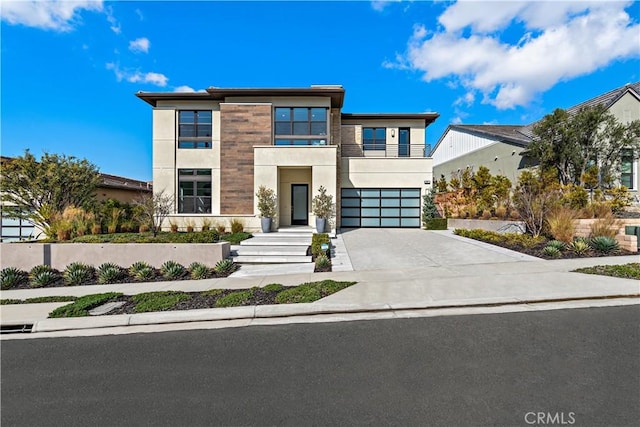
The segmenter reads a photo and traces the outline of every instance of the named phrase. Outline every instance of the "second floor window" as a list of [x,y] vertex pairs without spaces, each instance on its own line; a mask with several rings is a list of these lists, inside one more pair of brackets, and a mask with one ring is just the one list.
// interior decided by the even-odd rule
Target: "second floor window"
[[274,113],[275,145],[328,145],[327,128],[327,108],[285,107],[276,107]]
[[363,130],[363,150],[386,150],[386,128],[376,128],[365,127]]
[[178,148],[212,148],[212,112],[203,110],[182,110],[178,112]]
[[621,170],[620,183],[629,189],[634,189],[635,187],[634,183],[633,164],[634,158],[633,154],[633,150],[629,149],[623,149],[621,159]]

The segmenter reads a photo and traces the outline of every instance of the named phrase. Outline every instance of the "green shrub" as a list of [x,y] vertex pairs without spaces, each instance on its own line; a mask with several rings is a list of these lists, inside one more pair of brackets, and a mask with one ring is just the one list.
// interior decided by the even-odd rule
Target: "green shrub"
[[97,272],[97,282],[101,284],[108,284],[115,283],[122,279],[124,275],[122,269],[118,266],[112,263],[103,263],[98,267]]
[[132,296],[132,299],[135,304],[133,311],[136,313],[159,311],[164,311],[172,309],[180,302],[188,300],[192,297],[189,294],[177,291],[160,291],[156,292],[152,292],[144,293]]
[[70,304],[57,308],[49,314],[49,318],[77,317],[88,316],[88,311],[105,303],[110,302],[122,296],[121,293],[110,292],[110,293],[97,294],[80,297]]
[[141,233],[117,233],[97,235],[88,235],[79,237],[72,240],[75,243],[215,243],[219,241],[219,233],[215,230],[209,230],[205,231],[188,233],[186,232],[160,232],[155,238],[151,232]]
[[556,257],[560,256],[561,252],[557,247],[553,246],[545,246],[543,249],[543,253],[548,256],[551,257]]
[[585,240],[581,239],[576,239],[568,245],[568,249],[578,255],[583,255],[587,253],[589,251],[590,247],[588,243]]
[[193,262],[188,268],[190,275],[192,279],[197,280],[206,279],[209,274],[209,269],[206,265],[197,262]]
[[316,268],[323,269],[331,266],[331,260],[325,254],[321,254],[316,258],[315,265]]
[[605,265],[582,268],[575,270],[577,272],[591,274],[596,274],[623,278],[636,279],[640,280],[640,263],[628,263],[630,264],[616,265]]
[[447,219],[445,218],[432,218],[424,221],[424,223],[425,229],[430,230],[447,230]]
[[224,293],[226,291],[222,289],[213,289],[206,291],[202,292],[202,295],[209,296],[218,296]]
[[242,220],[237,218],[234,218],[230,220],[231,233],[234,234],[240,233],[244,232],[244,224]]
[[165,279],[172,280],[177,279],[183,277],[186,271],[184,267],[180,264],[174,261],[169,260],[171,261],[167,261],[161,265],[160,270],[161,273]]
[[314,258],[324,253],[325,255],[329,256],[330,252],[329,248],[326,253],[322,249],[322,244],[326,244],[330,246],[330,239],[328,233],[313,233],[312,238],[311,251]]
[[71,296],[45,296],[41,297],[26,298],[23,302],[27,304],[34,303],[40,303],[63,302],[71,302],[76,301],[79,297]]
[[235,291],[237,292],[232,292],[216,300],[216,307],[230,307],[246,305],[254,294],[250,291]]
[[0,299],[0,305],[4,305],[23,304],[24,302],[24,301],[19,299]]
[[598,236],[591,238],[589,243],[592,248],[596,251],[603,254],[610,254],[619,251],[619,245],[617,241],[613,238],[606,236]]
[[285,288],[283,285],[275,283],[274,283],[264,286],[262,289],[267,292],[279,292],[285,289]]
[[47,286],[55,282],[58,278],[58,273],[53,270],[43,270],[36,272],[36,274],[30,274],[30,286],[34,288],[38,288]]
[[92,280],[94,275],[94,271],[93,267],[87,265],[79,262],[74,262],[67,266],[63,273],[63,277],[67,285],[76,286],[84,284]]
[[548,242],[547,242],[546,246],[549,247],[554,247],[558,249],[559,251],[563,251],[565,248],[565,244],[562,242],[558,240],[552,240]]
[[8,267],[0,270],[0,289],[5,290],[18,286],[26,280],[26,272],[23,271],[14,267]]
[[250,238],[254,236],[250,233],[244,232],[239,232],[241,233],[228,234],[220,236],[221,240],[222,240],[230,242],[232,244],[238,244],[242,241]]
[[508,233],[501,234],[496,232],[478,229],[469,230],[465,229],[455,229],[454,234],[473,239],[494,244],[505,244],[511,246],[520,246],[526,248],[534,248],[544,243],[547,240],[541,236],[534,237],[528,234]]
[[299,303],[307,303],[316,301],[324,297],[339,291],[356,283],[357,282],[339,282],[331,280],[323,280],[325,281],[306,283],[302,284],[296,287],[284,290],[276,296],[276,301],[278,304]]
[[217,274],[222,275],[228,275],[234,272],[237,268],[237,264],[236,264],[230,259],[225,259],[216,263],[216,264],[213,269]]

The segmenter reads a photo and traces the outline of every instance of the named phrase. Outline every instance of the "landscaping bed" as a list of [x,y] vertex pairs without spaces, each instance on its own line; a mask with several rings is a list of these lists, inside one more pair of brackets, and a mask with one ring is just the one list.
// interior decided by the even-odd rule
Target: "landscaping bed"
[[[90,310],[108,303],[123,301],[123,305],[107,313],[107,315],[199,309],[276,304],[307,303],[313,302],[353,285],[357,282],[341,282],[330,280],[323,281],[306,283],[297,286],[287,287],[280,284],[269,284],[262,288],[255,287],[250,289],[230,290],[217,289],[201,292],[191,292],[171,291],[149,292],[130,296],[119,293],[109,293],[90,295],[77,298],[70,304],[60,307],[49,314],[49,318],[74,317],[88,316]],[[50,301],[58,297],[50,297]]]
[[36,241],[29,241],[26,243],[216,243],[221,240],[236,244],[254,236],[250,233],[243,232],[229,233],[219,233],[216,229],[196,232],[160,232],[155,236],[150,232],[130,233],[124,232],[118,233],[98,234],[94,234],[79,236],[69,240],[57,241],[53,239],[48,239]]
[[[529,255],[545,259],[563,259],[614,256],[636,255],[636,253],[620,249],[614,239],[601,239],[602,236],[594,239],[584,239],[578,238],[569,243],[563,243],[556,240],[551,240],[543,236],[534,237],[528,234],[506,233],[499,233],[476,229],[472,230],[462,229],[455,229],[454,234],[502,247]],[[554,246],[557,250],[545,249]]]
[[603,265],[581,268],[574,270],[576,272],[591,274],[602,275],[621,278],[635,279],[640,280],[640,263],[627,263],[629,264],[617,265]]

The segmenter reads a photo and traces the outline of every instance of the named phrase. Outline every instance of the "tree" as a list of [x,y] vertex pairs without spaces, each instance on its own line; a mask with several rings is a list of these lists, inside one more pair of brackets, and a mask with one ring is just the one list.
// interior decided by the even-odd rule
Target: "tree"
[[524,154],[539,160],[541,169],[556,169],[559,182],[564,185],[572,183],[578,185],[593,184],[588,172],[595,164],[599,171],[597,187],[611,186],[620,172],[622,151],[628,149],[636,160],[640,154],[640,121],[633,121],[625,124],[621,123],[609,112],[605,106],[601,104],[582,108],[573,115],[557,108],[552,114],[546,116],[533,127],[534,138]]
[[171,195],[167,194],[163,190],[158,192],[154,191],[153,195],[145,194],[141,195],[138,199],[133,202],[140,223],[149,225],[154,237],[160,232],[164,221],[173,210],[174,203],[174,199]]
[[60,214],[69,206],[74,206],[89,210],[95,202],[95,191],[99,181],[99,175],[97,167],[85,159],[78,159],[72,156],[60,155],[44,153],[39,162],[27,149],[24,155],[4,162],[0,171],[0,181],[2,197],[2,201],[9,203],[11,212],[14,217],[29,220],[42,229],[47,231],[55,217]]
[[543,230],[545,219],[556,205],[560,197],[558,183],[554,182],[555,178],[555,171],[539,169],[533,172],[529,171],[523,171],[519,178],[519,182],[514,191],[513,198],[515,206],[522,220],[526,223],[527,229],[534,237],[539,236]]

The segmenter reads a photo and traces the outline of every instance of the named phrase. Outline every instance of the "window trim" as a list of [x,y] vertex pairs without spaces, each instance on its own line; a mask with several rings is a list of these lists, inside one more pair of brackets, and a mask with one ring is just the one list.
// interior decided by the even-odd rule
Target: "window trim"
[[[177,115],[176,119],[177,127],[176,147],[179,149],[211,149],[213,145],[213,110],[202,110],[180,109],[175,111]],[[195,137],[184,137],[180,135],[182,126],[180,118],[182,112],[194,112],[194,122],[187,125],[193,126]],[[208,136],[198,136],[198,122],[199,112],[208,112],[211,116],[211,122],[204,124],[209,124],[211,128]]]
[[[285,146],[308,146],[329,145],[330,131],[330,118],[331,112],[329,107],[321,106],[273,106],[273,137],[274,145]],[[291,132],[294,132],[294,124],[306,123],[308,134],[283,134],[277,133],[277,123],[288,123],[290,127]],[[294,120],[294,109],[307,109],[307,120],[304,122]],[[322,109],[325,113],[325,120],[312,120],[312,109]],[[325,132],[317,134],[311,133],[313,123],[325,123]],[[289,120],[278,120],[277,113],[278,109],[289,109]]]

